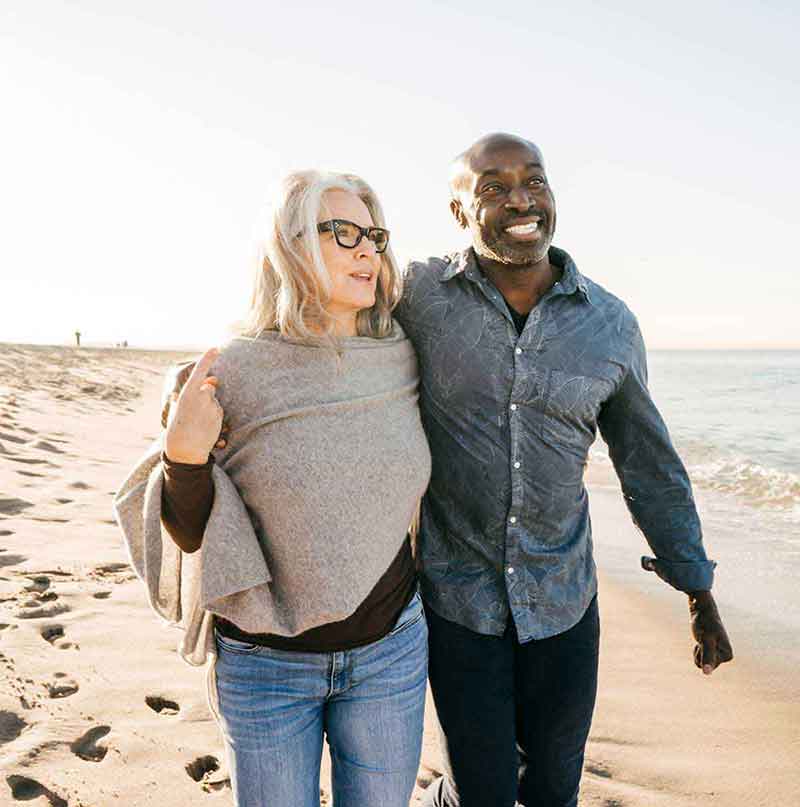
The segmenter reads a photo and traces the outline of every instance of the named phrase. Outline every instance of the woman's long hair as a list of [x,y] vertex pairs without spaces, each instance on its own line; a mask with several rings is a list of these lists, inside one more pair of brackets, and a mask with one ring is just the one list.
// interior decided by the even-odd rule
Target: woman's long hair
[[[331,281],[322,257],[317,226],[324,195],[327,191],[340,190],[353,193],[364,202],[372,217],[375,226],[386,227],[381,206],[372,188],[360,178],[352,174],[307,170],[290,173],[282,182],[275,203],[271,224],[260,254],[249,308],[237,330],[243,336],[256,337],[265,330],[276,330],[286,337],[314,343],[327,343],[335,347],[338,341],[334,334],[335,321],[327,309],[331,291]],[[400,297],[400,273],[390,246],[380,255],[381,265],[377,279],[375,304],[370,308],[359,311],[356,320],[357,335],[378,338],[386,336],[392,332],[391,312]]]

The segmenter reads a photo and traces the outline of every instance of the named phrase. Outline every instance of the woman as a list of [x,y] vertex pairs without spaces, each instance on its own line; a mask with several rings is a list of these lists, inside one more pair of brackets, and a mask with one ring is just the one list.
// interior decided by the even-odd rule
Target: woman
[[[187,630],[181,654],[194,664],[216,654],[210,695],[224,735],[236,802],[241,807],[318,805],[320,758],[325,734],[331,750],[334,805],[338,807],[408,806],[420,757],[427,663],[427,630],[417,589],[407,530],[430,475],[430,457],[416,406],[417,366],[412,347],[390,314],[399,297],[399,277],[379,203],[370,187],[356,176],[309,171],[290,175],[284,184],[244,328],[221,351],[209,350],[195,365],[178,374],[162,446],[155,447],[117,494],[117,509],[136,569],[145,580],[155,609]],[[160,542],[155,535],[155,501],[171,540]]]

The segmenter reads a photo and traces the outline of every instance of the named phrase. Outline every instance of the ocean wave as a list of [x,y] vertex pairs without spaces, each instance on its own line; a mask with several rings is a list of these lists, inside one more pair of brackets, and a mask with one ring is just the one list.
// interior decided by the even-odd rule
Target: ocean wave
[[690,464],[688,470],[693,481],[700,486],[737,495],[751,505],[761,507],[770,507],[788,511],[800,508],[800,475],[767,467],[745,458],[727,457],[695,465]]
[[[800,517],[800,475],[787,471],[768,467],[745,457],[725,453],[706,445],[691,445],[679,451],[685,463],[693,484],[697,487],[733,495],[753,507],[774,509]],[[605,447],[598,446],[591,451],[591,462],[603,466],[611,466]]]

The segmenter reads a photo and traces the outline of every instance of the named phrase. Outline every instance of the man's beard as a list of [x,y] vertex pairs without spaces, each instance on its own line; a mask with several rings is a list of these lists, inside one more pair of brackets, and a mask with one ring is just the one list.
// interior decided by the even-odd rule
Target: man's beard
[[485,239],[480,229],[476,228],[474,239],[474,248],[478,256],[506,265],[510,268],[517,267],[521,268],[540,261],[546,257],[552,240],[552,235],[549,235],[544,239],[527,246],[521,245],[517,247],[505,243],[498,238]]

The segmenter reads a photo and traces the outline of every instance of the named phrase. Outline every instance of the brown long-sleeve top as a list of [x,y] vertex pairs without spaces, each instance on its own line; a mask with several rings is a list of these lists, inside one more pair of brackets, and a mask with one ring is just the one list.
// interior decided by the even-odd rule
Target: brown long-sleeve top
[[[378,640],[389,633],[416,589],[416,575],[409,539],[406,539],[392,563],[365,599],[352,615],[341,621],[320,626],[293,637],[280,636],[275,634],[255,634],[244,632],[231,622],[217,617],[215,622],[218,632],[242,641],[278,649],[308,652],[335,652],[362,646]],[[161,454],[164,477],[161,508],[162,521],[172,539],[181,550],[191,553],[200,548],[204,531],[213,505],[214,491],[211,473],[213,458],[203,465],[177,463],[170,461],[166,454]]]

